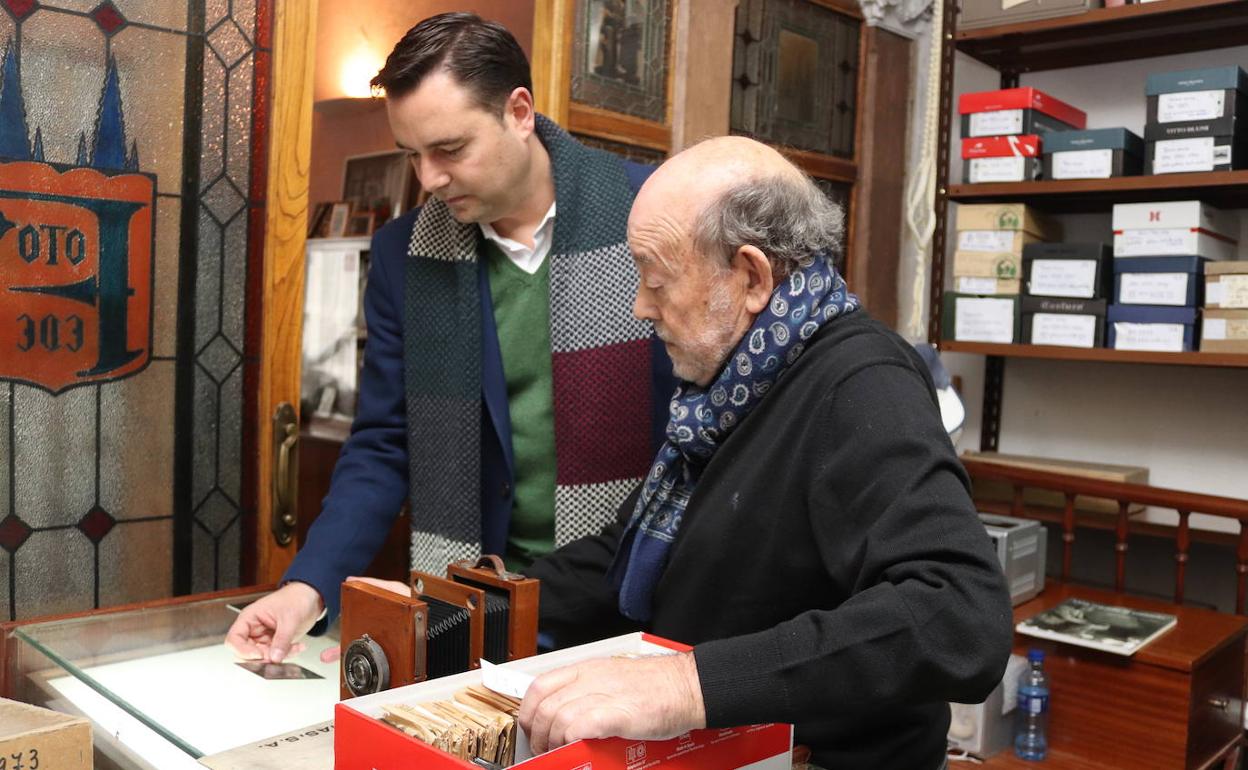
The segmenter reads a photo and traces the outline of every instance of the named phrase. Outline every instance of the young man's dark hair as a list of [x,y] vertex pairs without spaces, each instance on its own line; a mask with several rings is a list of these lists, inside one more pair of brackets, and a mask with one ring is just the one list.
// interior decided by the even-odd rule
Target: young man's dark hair
[[509,95],[519,86],[532,91],[529,63],[520,45],[506,28],[496,22],[487,21],[473,13],[453,12],[430,17],[409,30],[387,58],[384,66],[371,81],[372,87],[383,89],[388,97],[400,98],[415,90],[426,76],[440,67],[452,75],[457,82],[471,92],[475,102],[488,112],[501,112]]

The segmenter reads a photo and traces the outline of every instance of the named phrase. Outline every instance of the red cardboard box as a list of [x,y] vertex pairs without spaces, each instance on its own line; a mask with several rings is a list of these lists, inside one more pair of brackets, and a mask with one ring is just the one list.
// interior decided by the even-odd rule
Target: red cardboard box
[[1003,136],[967,138],[962,139],[963,181],[967,183],[994,182],[1014,182],[1029,181],[1039,177],[1042,169],[1041,154],[1041,138],[1036,135],[1007,135]]
[[1072,126],[1077,129],[1084,129],[1086,125],[1086,113],[1037,89],[1029,87],[1016,88],[993,91],[966,93],[959,96],[959,113],[964,115],[973,113],[1015,109],[1032,109],[1055,118]]
[[[792,725],[766,724],[722,730],[698,730],[664,741],[641,741],[616,738],[575,742],[533,758],[522,732],[518,730],[515,768],[527,770],[779,770],[790,770],[792,763]],[[440,751],[379,720],[382,704],[422,702],[447,699],[464,686],[481,683],[482,670],[476,670],[344,701],[335,706],[335,770],[479,770],[481,768]],[[647,634],[631,634],[502,664],[505,668],[533,675],[581,661],[623,654],[661,654],[690,649],[685,646]]]

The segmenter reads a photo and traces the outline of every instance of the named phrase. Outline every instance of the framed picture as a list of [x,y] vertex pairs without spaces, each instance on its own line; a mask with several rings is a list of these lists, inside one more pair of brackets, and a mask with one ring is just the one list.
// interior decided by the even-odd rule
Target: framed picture
[[351,211],[351,204],[347,202],[336,202],[331,205],[331,209],[325,238],[326,237],[335,238],[345,237],[346,231]]
[[350,203],[355,213],[370,212],[374,214],[374,221],[379,226],[402,213],[408,208],[413,189],[420,187],[415,178],[415,173],[407,153],[403,151],[387,151],[347,157],[344,166],[342,199]]
[[668,47],[672,0],[585,0],[577,4],[575,33],[573,38],[572,99],[579,103],[660,123],[667,122]]
[[373,232],[375,220],[375,214],[372,212],[356,212],[350,216],[347,224],[345,236],[350,237],[364,237],[371,236]]
[[307,237],[311,238],[322,237],[326,227],[326,221],[332,204],[328,202],[317,202],[309,211]]

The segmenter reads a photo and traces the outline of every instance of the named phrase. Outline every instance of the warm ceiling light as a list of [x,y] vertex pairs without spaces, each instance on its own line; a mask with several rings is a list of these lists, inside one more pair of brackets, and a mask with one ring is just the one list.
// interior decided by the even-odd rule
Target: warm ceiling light
[[357,98],[368,97],[372,96],[370,82],[384,64],[382,58],[371,49],[362,45],[344,60],[340,68],[339,84],[346,97]]

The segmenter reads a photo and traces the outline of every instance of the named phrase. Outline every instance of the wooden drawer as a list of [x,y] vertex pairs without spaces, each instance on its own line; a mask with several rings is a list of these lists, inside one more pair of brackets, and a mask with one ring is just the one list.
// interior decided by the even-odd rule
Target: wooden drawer
[[[1015,652],[1023,654],[1031,647],[1046,651],[1045,667],[1051,680],[1050,767],[1153,768],[1202,768],[1240,741],[1244,703],[1245,661],[1248,618],[1073,586],[1050,584],[1041,595],[1015,609],[1016,622],[1074,596],[1099,602],[1176,614],[1177,626],[1130,657],[1015,634]],[[991,767],[1011,767],[1012,757],[1003,755],[987,763]]]

